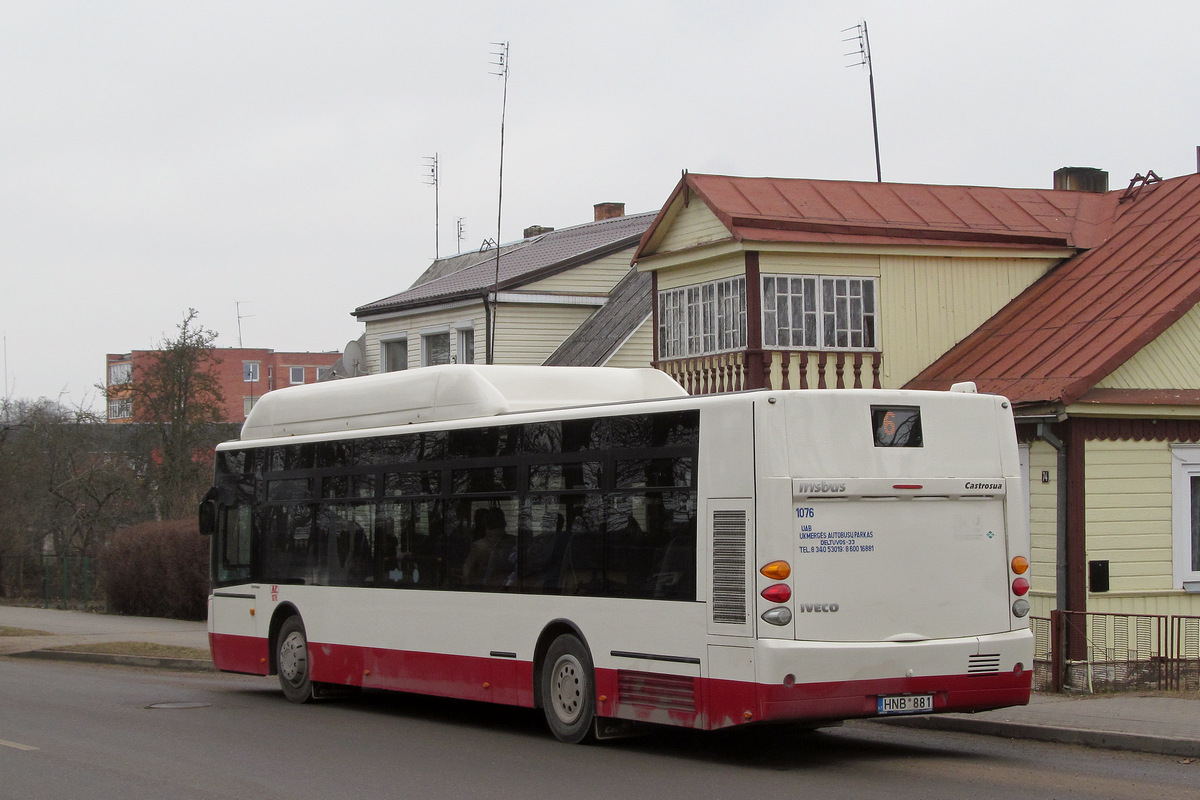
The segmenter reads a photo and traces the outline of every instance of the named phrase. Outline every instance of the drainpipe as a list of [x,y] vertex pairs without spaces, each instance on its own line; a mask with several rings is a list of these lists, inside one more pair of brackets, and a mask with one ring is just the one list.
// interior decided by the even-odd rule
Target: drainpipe
[[1040,420],[1037,425],[1036,437],[1055,448],[1057,456],[1056,549],[1056,608],[1061,611],[1066,610],[1069,602],[1068,584],[1069,578],[1067,546],[1067,446],[1050,431],[1048,423]]

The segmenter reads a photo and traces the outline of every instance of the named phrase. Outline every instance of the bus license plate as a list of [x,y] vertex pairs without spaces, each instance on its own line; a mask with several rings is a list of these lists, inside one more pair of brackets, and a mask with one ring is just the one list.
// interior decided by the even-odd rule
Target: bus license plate
[[933,711],[933,694],[925,695],[901,696],[878,696],[877,701],[878,715],[916,713]]

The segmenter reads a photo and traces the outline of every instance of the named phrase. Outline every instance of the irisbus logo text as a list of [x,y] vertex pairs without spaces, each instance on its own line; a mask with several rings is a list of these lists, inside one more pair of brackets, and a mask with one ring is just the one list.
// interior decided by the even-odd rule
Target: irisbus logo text
[[797,481],[794,487],[797,493],[806,494],[831,493],[841,493],[846,491],[846,482],[808,481]]

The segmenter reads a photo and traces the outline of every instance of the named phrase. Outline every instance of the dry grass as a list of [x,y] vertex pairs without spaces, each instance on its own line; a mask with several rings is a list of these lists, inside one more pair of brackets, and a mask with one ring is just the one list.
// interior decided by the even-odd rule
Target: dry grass
[[0,626],[0,637],[46,636],[54,635],[44,631],[4,626]]
[[143,642],[97,642],[85,644],[56,647],[50,649],[60,651],[94,653],[110,655],[124,655],[145,657],[191,659],[208,661],[211,653],[206,649],[167,645]]

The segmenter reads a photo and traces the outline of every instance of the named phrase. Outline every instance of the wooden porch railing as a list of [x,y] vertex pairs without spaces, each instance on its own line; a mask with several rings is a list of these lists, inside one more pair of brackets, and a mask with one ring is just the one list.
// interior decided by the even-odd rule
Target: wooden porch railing
[[881,388],[882,353],[873,352],[781,351],[774,350],[758,352],[738,351],[679,359],[661,360],[654,365],[676,379],[690,394],[699,395],[762,388],[780,389]]

